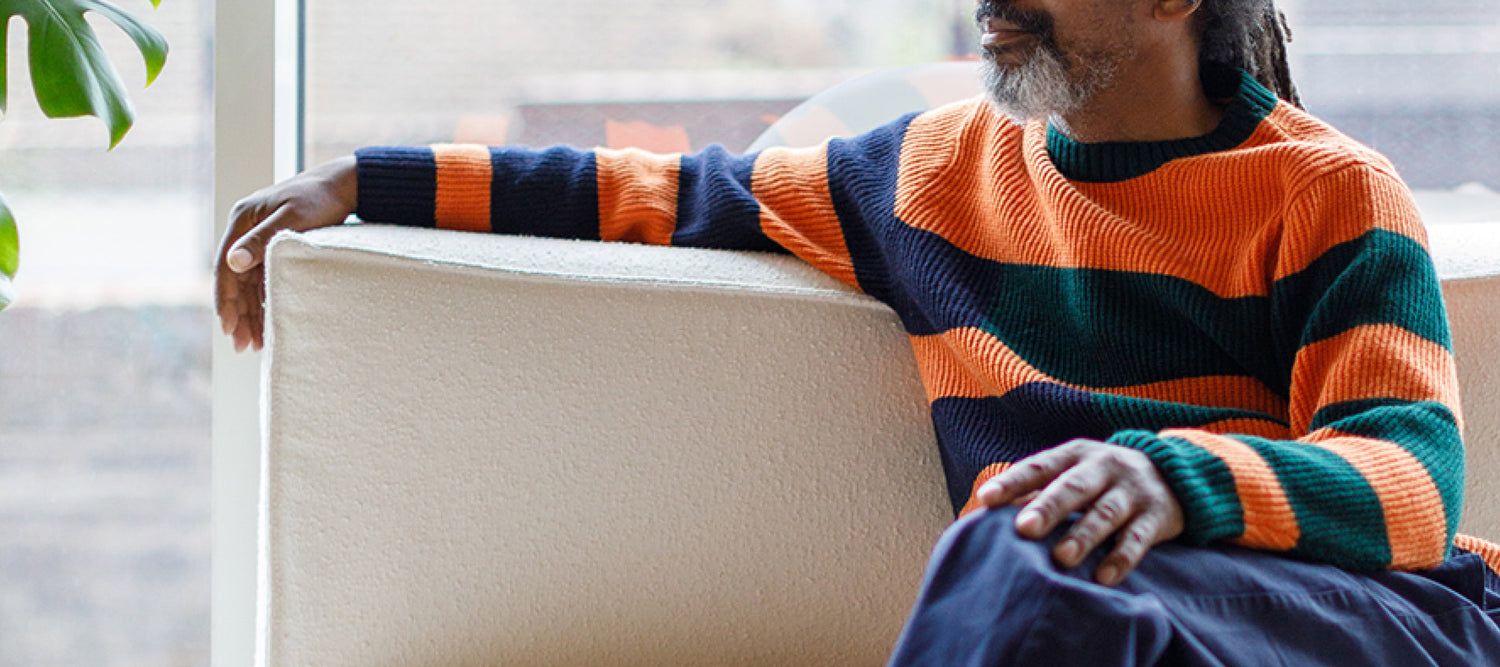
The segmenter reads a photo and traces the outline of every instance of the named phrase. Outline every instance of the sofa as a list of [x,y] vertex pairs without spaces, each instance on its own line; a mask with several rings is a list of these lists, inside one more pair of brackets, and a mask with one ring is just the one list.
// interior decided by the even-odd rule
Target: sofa
[[[881,664],[917,591],[927,553],[952,517],[915,363],[897,319],[887,308],[787,256],[470,234],[369,225],[278,235],[269,252],[267,351],[264,365],[259,665]],[[1469,486],[1463,531],[1500,538],[1500,389],[1500,217],[1466,216],[1442,195],[1430,234],[1453,324],[1467,420]]]

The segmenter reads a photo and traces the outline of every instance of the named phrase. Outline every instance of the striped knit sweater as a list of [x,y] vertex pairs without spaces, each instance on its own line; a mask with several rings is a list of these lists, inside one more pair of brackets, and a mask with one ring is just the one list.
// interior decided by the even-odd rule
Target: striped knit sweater
[[[1451,553],[1463,498],[1462,418],[1446,316],[1419,216],[1408,190],[1385,159],[1276,97],[1245,74],[1231,71],[1205,84],[1227,107],[1221,126],[1203,137],[1158,143],[1080,144],[1040,123],[1016,127],[977,99],[910,116],[857,138],[737,157],[716,146],[694,155],[656,155],[634,150],[520,149],[453,145],[367,148],[358,152],[359,217],[366,221],[477,231],[792,253],[893,308],[909,334],[927,392],[954,510],[974,510],[973,490],[1014,461],[1073,438],[1092,438],[1139,450],[1152,458],[1182,505],[1188,542],[1226,541],[1353,569],[1432,568]],[[1460,535],[1458,544],[1500,563],[1500,551]]]

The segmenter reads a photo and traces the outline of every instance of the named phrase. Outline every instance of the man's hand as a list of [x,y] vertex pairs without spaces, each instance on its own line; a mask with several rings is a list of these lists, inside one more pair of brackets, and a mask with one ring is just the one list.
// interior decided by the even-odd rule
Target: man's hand
[[1118,543],[1095,571],[1095,580],[1106,586],[1116,585],[1137,566],[1149,548],[1180,535],[1185,525],[1181,507],[1149,458],[1136,450],[1091,440],[1077,439],[1027,458],[983,484],[978,493],[979,500],[991,509],[1021,500],[1026,507],[1017,514],[1016,529],[1021,536],[1037,540],[1049,535],[1071,512],[1082,512],[1082,516],[1053,549],[1053,557],[1063,568],[1075,568],[1110,535],[1118,534]]
[[302,231],[339,224],[357,208],[357,178],[354,157],[347,157],[320,165],[283,182],[259,190],[236,203],[230,214],[229,226],[216,255],[216,309],[224,332],[232,337],[237,352],[251,346],[259,350],[263,344],[264,258],[267,244],[279,230]]

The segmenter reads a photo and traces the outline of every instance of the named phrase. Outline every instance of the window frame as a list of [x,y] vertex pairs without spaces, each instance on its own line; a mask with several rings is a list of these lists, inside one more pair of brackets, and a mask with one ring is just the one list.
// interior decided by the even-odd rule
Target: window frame
[[[213,190],[215,239],[224,236],[229,210],[240,197],[296,172],[301,168],[303,0],[248,1],[214,0],[214,161]],[[240,667],[263,664],[266,656],[264,603],[268,573],[261,569],[265,530],[259,510],[264,497],[265,463],[260,434],[261,355],[255,352],[235,353],[229,339],[215,331],[212,361],[213,408],[212,425],[211,664],[217,667]]]

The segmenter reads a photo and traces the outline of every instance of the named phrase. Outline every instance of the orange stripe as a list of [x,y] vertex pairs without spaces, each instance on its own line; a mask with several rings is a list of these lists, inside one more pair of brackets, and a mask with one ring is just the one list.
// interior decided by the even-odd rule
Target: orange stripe
[[1001,341],[983,330],[968,327],[952,329],[942,334],[910,337],[930,403],[941,398],[980,398],[1002,395],[1020,385],[1036,382],[1049,382],[1077,390],[1193,405],[1251,410],[1277,416],[1285,414],[1287,404],[1256,379],[1240,376],[1218,376],[1182,379],[1127,387],[1101,388],[1063,382],[1037,370]]
[[946,397],[977,398],[1000,396],[1021,385],[1034,382],[1048,382],[1068,386],[1034,368],[1002,342],[990,334],[976,328],[956,328],[937,335],[911,337],[914,352],[930,402]]
[[[912,227],[936,233],[970,254],[993,261],[1065,268],[1091,268],[1173,276],[1196,283],[1222,297],[1267,296],[1271,281],[1302,270],[1332,247],[1379,227],[1425,243],[1420,217],[1404,185],[1367,151],[1349,143],[1349,152],[1330,153],[1324,164],[1308,163],[1304,182],[1285,182],[1285,149],[1257,145],[1279,138],[1261,129],[1247,144],[1262,149],[1176,161],[1138,179],[1099,184],[1069,182],[1048,162],[1043,122],[1017,128],[991,111],[983,100],[941,108],[917,117],[909,126],[901,151],[895,214]],[[1222,176],[1214,179],[1186,178],[1187,171],[1206,169]],[[933,198],[932,192],[964,192],[963,198]],[[1288,211],[1288,189],[1304,204]],[[954,142],[954,135],[986,138],[982,141]],[[1226,187],[1237,192],[1231,199],[1221,196]]]
[[603,241],[627,241],[669,246],[676,224],[680,155],[658,155],[635,149],[614,150],[600,148],[595,150],[597,173],[600,237]]
[[972,486],[970,497],[959,513],[959,518],[984,507],[977,497],[978,490],[985,482],[1010,468],[1014,464],[1008,463],[995,463],[982,470],[976,478]]
[[1247,376],[1207,376],[1166,381],[1136,386],[1095,390],[1122,396],[1191,405],[1229,408],[1253,411],[1273,416],[1285,415],[1288,407],[1287,401],[1274,393],[1263,382]]
[[1378,439],[1343,435],[1331,429],[1322,429],[1303,439],[1333,452],[1354,467],[1371,486],[1380,500],[1391,550],[1393,569],[1407,570],[1431,568],[1442,562],[1446,555],[1447,517],[1439,490],[1421,462],[1399,445]]
[[1237,418],[1218,421],[1203,425],[1197,428],[1210,433],[1246,435],[1276,440],[1289,440],[1295,438],[1285,425],[1269,420],[1245,418]]
[[1381,229],[1407,237],[1427,248],[1427,237],[1420,213],[1406,186],[1395,176],[1376,166],[1368,164],[1360,167],[1317,171],[1318,178],[1298,193],[1287,213],[1280,253],[1273,278],[1278,279],[1304,270],[1332,247],[1358,238],[1373,229]]
[[[1189,178],[1152,191],[1132,192],[1132,197],[1116,196],[1097,199],[1088,195],[1080,184],[1068,183],[1046,159],[1045,124],[1034,123],[1021,130],[993,113],[982,100],[918,116],[909,126],[901,151],[895,212],[909,226],[937,234],[971,255],[1000,262],[1068,268],[1092,268],[1176,276],[1192,281],[1225,298],[1268,294],[1265,261],[1275,249],[1281,204],[1274,196],[1222,198],[1223,181],[1200,184]],[[985,137],[985,141],[953,142],[954,134]],[[933,198],[931,192],[964,192],[963,198]]]
[[766,150],[757,158],[752,179],[752,193],[760,204],[760,226],[765,235],[822,271],[854,287],[858,286],[853,266],[829,190],[827,171],[827,143],[817,147],[793,150],[781,149]]
[[1293,368],[1290,422],[1294,432],[1306,432],[1316,411],[1324,407],[1347,401],[1376,398],[1392,398],[1413,401],[1438,401],[1453,411],[1462,430],[1462,423],[1454,358],[1445,348],[1394,325],[1379,324],[1356,327],[1333,338],[1304,347],[1298,352]]
[[1458,547],[1474,553],[1480,557],[1492,571],[1500,575],[1500,545],[1470,535],[1458,534],[1455,539],[1454,544]]
[[456,144],[441,144],[432,146],[436,167],[435,221],[437,228],[463,231],[488,232],[492,230],[490,219],[492,168],[490,152],[485,146]]
[[1236,492],[1241,502],[1245,531],[1235,542],[1251,548],[1284,551],[1294,548],[1300,537],[1300,529],[1284,489],[1270,466],[1249,446],[1232,438],[1193,429],[1165,430],[1160,435],[1185,440],[1207,451],[1225,462],[1234,479]]

